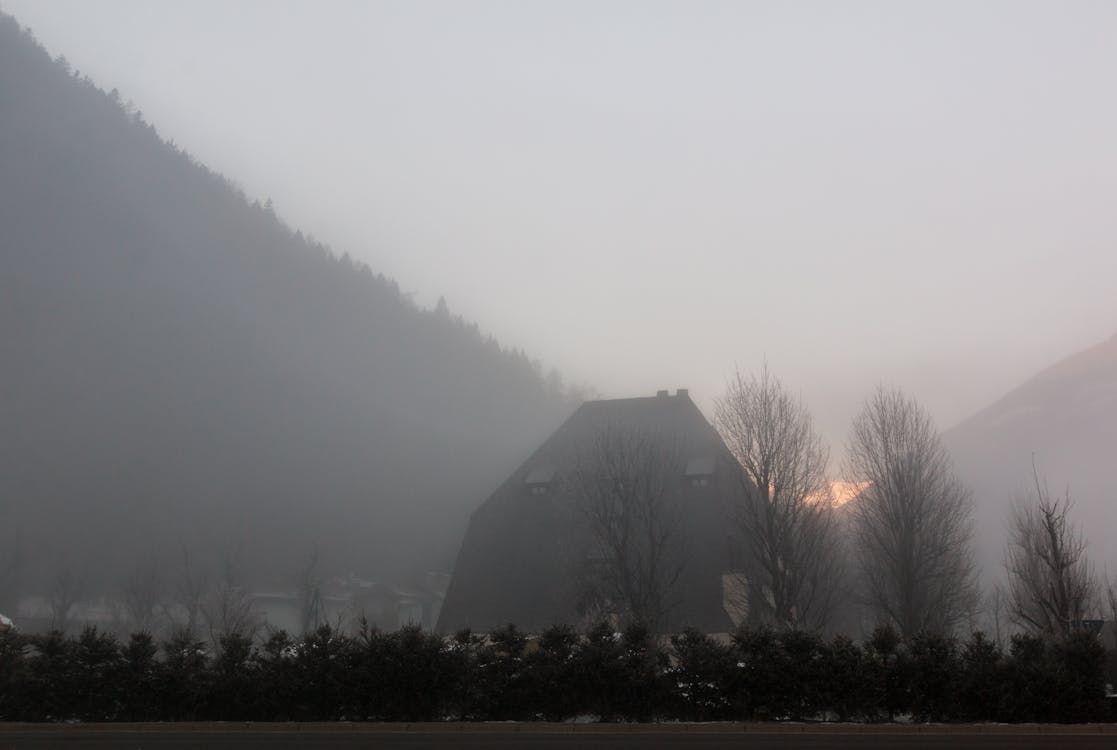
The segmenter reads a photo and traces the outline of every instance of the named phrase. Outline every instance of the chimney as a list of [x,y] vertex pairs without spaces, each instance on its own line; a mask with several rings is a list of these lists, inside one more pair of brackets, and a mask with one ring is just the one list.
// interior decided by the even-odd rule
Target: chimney
[[677,396],[683,398],[689,398],[689,393],[688,389],[684,388],[679,388],[677,391]]
[[658,390],[656,394],[657,399],[658,398],[665,398],[669,396],[669,391],[667,390]]

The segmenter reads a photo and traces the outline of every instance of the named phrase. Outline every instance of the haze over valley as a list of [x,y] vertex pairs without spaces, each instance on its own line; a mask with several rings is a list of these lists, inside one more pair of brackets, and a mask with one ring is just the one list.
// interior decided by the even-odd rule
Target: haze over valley
[[288,228],[268,206],[250,202],[226,180],[160,140],[153,127],[103,91],[69,73],[4,16],[0,49],[0,105],[4,113],[0,223],[4,226],[0,329],[4,344],[3,545],[6,567],[24,591],[42,590],[59,576],[79,576],[88,592],[115,585],[135,569],[161,565],[166,576],[178,575],[187,550],[197,567],[235,561],[240,577],[288,582],[317,553],[325,569],[400,576],[449,569],[470,503],[569,407],[570,397],[520,352],[506,349],[445,309],[421,310],[390,280]]
[[469,516],[587,397],[628,398],[683,387],[708,418],[732,375],[770,368],[809,411],[830,453],[829,476],[843,480],[850,424],[877,386],[898,387],[928,408],[974,501],[978,558],[987,583],[1002,575],[1005,524],[1013,499],[1030,491],[1033,465],[1056,493],[1068,490],[1097,570],[1117,571],[1114,451],[1117,446],[1117,151],[1117,100],[1107,95],[1116,61],[1117,6],[1099,3],[776,4],[772,3],[324,3],[2,0],[0,19],[0,613],[61,587],[88,598],[123,589],[141,568],[157,570],[168,590],[194,574],[295,589],[313,561],[316,575],[421,587],[452,571]]

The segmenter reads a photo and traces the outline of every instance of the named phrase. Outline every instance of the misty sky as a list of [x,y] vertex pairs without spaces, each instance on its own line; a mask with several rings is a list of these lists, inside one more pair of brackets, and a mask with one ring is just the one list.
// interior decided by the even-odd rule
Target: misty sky
[[161,133],[275,208],[289,223],[391,276],[424,307],[444,295],[452,311],[607,396],[649,395],[659,388],[688,387],[706,410],[736,365],[750,371],[764,361],[807,401],[837,453],[853,415],[878,381],[901,386],[920,399],[947,428],[1058,358],[1117,333],[1117,96],[1117,2],[464,2],[0,0],[53,53],[137,105]]

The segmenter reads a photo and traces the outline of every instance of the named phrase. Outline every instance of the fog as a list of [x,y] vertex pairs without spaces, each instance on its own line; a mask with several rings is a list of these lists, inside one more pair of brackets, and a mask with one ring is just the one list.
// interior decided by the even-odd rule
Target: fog
[[1117,54],[1111,43],[1117,9],[1106,3],[810,3],[192,2],[5,0],[4,5],[52,51],[137,105],[164,135],[274,205],[292,224],[372,264],[425,306],[444,295],[452,308],[506,342],[612,397],[683,385],[707,406],[734,368],[755,369],[764,359],[808,401],[838,451],[852,417],[876,382],[900,385],[922,399],[945,428],[969,415],[1057,358],[1103,339],[1117,329],[1113,198],[1117,184],[1117,101],[1106,95]]
[[[357,2],[0,0],[47,50],[138,113],[166,139],[243,190],[159,155],[140,130],[116,140],[116,103],[88,124],[75,94],[54,83],[56,133],[22,121],[30,132],[71,144],[80,159],[43,166],[43,180],[80,219],[60,224],[24,183],[7,184],[11,249],[51,241],[75,253],[64,267],[28,264],[8,289],[11,380],[27,390],[5,407],[29,420],[25,439],[8,434],[9,491],[50,498],[22,519],[40,529],[86,481],[125,481],[125,503],[173,486],[167,505],[204,495],[193,515],[160,517],[156,544],[172,550],[189,537],[215,559],[239,546],[236,529],[264,505],[228,508],[229,498],[283,496],[260,555],[297,543],[299,560],[340,534],[352,544],[328,562],[338,569],[448,569],[466,515],[572,408],[578,397],[547,371],[610,399],[684,386],[706,414],[734,371],[769,367],[812,411],[840,472],[849,423],[878,383],[902,388],[928,408],[944,431],[981,411],[1045,367],[1117,333],[1117,213],[1117,100],[1108,94],[1117,65],[1117,6],[1109,3],[670,2]],[[1028,452],[1049,449],[1052,486],[1076,486],[1072,472],[1089,472],[1084,515],[1099,543],[1114,526],[1097,456],[1116,437],[1092,421],[1054,447],[1021,440],[1002,464],[1027,474]],[[997,565],[1006,488],[1027,487],[1028,476],[1005,478],[976,452],[963,461],[980,479],[983,563]],[[217,251],[164,267],[115,252],[197,232],[219,245],[232,235],[250,254],[230,260]],[[72,323],[111,326],[171,374],[151,382],[127,373],[127,357]],[[339,506],[377,527],[376,549],[360,549],[360,524],[299,505],[320,488],[312,469],[329,473]],[[34,330],[16,295],[57,278],[89,280],[82,294],[30,300],[45,311]],[[48,445],[81,456],[81,471],[50,487],[35,477]],[[192,424],[190,435],[156,433],[140,447],[141,469],[120,469],[137,455],[111,435],[141,435],[168,414]],[[87,223],[90,205],[119,213],[143,206],[146,223],[122,240],[111,220]],[[212,429],[236,415],[265,420],[269,438]],[[125,570],[154,546],[150,540],[114,548],[115,565]],[[71,376],[103,396],[94,404],[59,397]],[[989,443],[990,427],[954,433],[954,446]],[[32,175],[36,156],[12,140],[8,157]],[[251,251],[282,246],[276,266],[258,267]],[[128,411],[138,388],[164,410]],[[99,427],[66,431],[76,406]],[[224,507],[225,529],[215,534],[203,514]],[[1074,419],[1114,411],[1108,395]],[[120,292],[135,273],[149,298]],[[150,168],[161,176],[146,188],[133,178]],[[49,362],[55,379],[46,382],[31,363]],[[97,508],[68,521],[77,535]],[[73,568],[99,553],[71,550]],[[212,361],[232,388],[209,381]],[[366,510],[370,484],[384,501]],[[82,370],[67,363],[79,342]]]
[[249,200],[226,180],[160,139],[158,131],[118,99],[51,58],[6,15],[0,15],[0,224],[3,228],[0,283],[0,424],[0,612],[18,602],[21,623],[56,624],[68,606],[50,616],[25,600],[47,594],[51,610],[71,596],[117,595],[131,576],[157,573],[147,590],[198,589],[201,582],[274,587],[288,599],[308,560],[317,557],[323,581],[352,573],[350,591],[371,589],[363,583],[427,585],[429,572],[450,571],[468,512],[573,407],[576,397],[519,351],[507,349],[445,306],[421,310],[389,279],[286,226],[270,205]]

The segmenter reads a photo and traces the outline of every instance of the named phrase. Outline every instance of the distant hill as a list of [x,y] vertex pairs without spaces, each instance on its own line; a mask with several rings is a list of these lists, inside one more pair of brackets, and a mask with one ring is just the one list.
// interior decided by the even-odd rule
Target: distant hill
[[508,350],[441,306],[433,311],[419,310],[392,281],[288,228],[267,204],[252,203],[227,180],[164,141],[140,115],[48,55],[10,16],[0,14],[0,554],[26,590],[67,568],[102,587],[157,557],[169,566],[188,547],[196,561],[237,554],[254,577],[289,578],[316,547],[333,567],[374,575],[452,566],[468,514],[521,459],[573,409],[562,388],[520,352]]
[[1089,349],[1070,356],[1049,367],[987,408],[945,433],[944,438],[953,455],[960,475],[974,490],[978,508],[978,533],[985,547],[980,554],[987,568],[999,575],[1003,557],[1004,529],[1014,498],[1031,492],[1033,455],[1041,479],[1046,479],[1052,493],[1061,495],[1068,490],[1075,504],[1074,517],[1087,532],[1091,545],[1090,553],[1100,573],[1103,562],[1108,561],[1111,573],[1117,573],[1114,542],[1117,538],[1117,336]]

